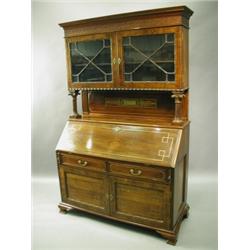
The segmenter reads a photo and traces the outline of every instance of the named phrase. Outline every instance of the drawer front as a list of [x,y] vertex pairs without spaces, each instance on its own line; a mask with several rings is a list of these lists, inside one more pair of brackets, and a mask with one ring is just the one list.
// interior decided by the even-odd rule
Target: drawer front
[[130,176],[128,177],[144,178],[153,180],[164,181],[170,181],[170,171],[162,169],[157,168],[140,166],[141,165],[128,164],[120,163],[110,162],[109,167],[111,174],[117,175]]
[[71,154],[61,153],[60,156],[60,164],[64,165],[73,166],[84,168],[92,170],[104,172],[106,169],[105,165],[106,167],[105,161],[100,160],[95,158],[83,156],[80,156]]

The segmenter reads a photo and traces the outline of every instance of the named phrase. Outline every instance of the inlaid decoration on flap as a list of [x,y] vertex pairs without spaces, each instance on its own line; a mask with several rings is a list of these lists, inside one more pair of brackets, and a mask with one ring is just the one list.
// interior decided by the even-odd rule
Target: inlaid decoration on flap
[[164,158],[169,158],[171,156],[171,152],[173,147],[174,137],[170,136],[168,132],[167,136],[163,136],[162,139],[162,143],[165,143],[164,148],[167,148],[165,149],[160,149],[158,152],[158,156],[162,157],[162,161],[164,161]]

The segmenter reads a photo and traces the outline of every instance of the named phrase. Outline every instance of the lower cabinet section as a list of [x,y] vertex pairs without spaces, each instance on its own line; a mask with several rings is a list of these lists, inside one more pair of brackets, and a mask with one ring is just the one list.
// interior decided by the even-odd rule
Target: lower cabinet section
[[112,200],[111,205],[111,215],[117,218],[125,220],[131,221],[150,226],[168,228],[169,224],[170,205],[170,194],[168,185],[163,185],[156,183],[146,182],[120,178],[114,177],[110,177],[111,187]]
[[118,177],[108,173],[93,171],[79,167],[61,165],[59,168],[60,181],[61,185],[62,201],[69,204],[80,207],[87,210],[108,215],[119,219],[159,228],[169,228],[170,219],[170,185],[140,179],[133,177]]
[[168,168],[145,166],[141,164],[110,161],[106,162],[102,160],[88,157],[71,154],[68,156],[64,153],[58,156],[58,168],[62,200],[59,206],[62,211],[67,211],[74,208],[98,214],[109,218],[142,226],[154,229],[174,245],[177,239],[177,235],[182,219],[187,217],[189,208],[186,202],[184,194],[182,193],[185,176],[182,174],[185,168],[185,161],[180,161],[175,170]]

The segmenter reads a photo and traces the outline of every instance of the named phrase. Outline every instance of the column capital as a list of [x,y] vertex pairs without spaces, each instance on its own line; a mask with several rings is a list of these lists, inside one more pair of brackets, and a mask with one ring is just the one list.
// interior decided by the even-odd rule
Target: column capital
[[80,91],[78,90],[70,90],[72,89],[68,90],[68,95],[72,96],[73,97],[77,97],[80,93]]
[[173,90],[175,91],[172,91],[172,93],[171,97],[174,98],[175,98],[175,103],[181,103],[182,102],[182,98],[185,96],[184,91],[177,90]]

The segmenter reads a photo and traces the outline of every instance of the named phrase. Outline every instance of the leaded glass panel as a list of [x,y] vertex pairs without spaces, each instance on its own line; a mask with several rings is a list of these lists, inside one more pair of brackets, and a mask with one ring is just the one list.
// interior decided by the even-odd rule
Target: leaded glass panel
[[175,33],[166,33],[168,34],[150,35],[123,37],[124,65],[124,76],[125,82],[134,81],[154,81],[175,82]]
[[111,44],[110,39],[104,39],[102,40],[86,41],[82,41],[70,43],[70,52],[72,72],[72,82],[112,82],[111,48]]

